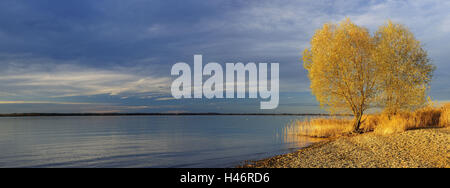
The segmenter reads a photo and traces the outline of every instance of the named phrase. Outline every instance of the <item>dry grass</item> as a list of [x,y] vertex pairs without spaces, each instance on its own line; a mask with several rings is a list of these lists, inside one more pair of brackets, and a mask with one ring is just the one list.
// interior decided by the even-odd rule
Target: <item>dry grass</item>
[[[450,126],[450,103],[444,105],[441,107],[427,107],[411,112],[403,112],[390,116],[382,113],[378,114],[365,115],[360,128],[364,132],[370,132],[374,130],[375,134],[384,135],[403,132],[407,130],[436,127],[445,127]],[[294,121],[287,127],[286,132],[306,136],[324,138],[350,134],[352,131],[352,125],[353,121],[351,118],[335,117],[323,118],[309,119],[301,121]]]
[[407,130],[436,127],[443,127],[440,122],[442,111],[443,113],[443,108],[425,107],[427,108],[420,109],[414,112],[403,112],[393,116],[389,117],[386,115],[384,115],[381,121],[376,127],[374,131],[377,134],[384,135],[403,132]]
[[440,123],[440,126],[443,127],[449,127],[450,125],[450,103],[446,103],[448,104],[444,104],[442,108],[440,120],[439,119]]

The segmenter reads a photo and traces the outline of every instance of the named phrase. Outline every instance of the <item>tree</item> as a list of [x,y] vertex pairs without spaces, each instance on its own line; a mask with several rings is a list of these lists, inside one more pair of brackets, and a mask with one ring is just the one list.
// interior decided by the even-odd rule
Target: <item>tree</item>
[[426,52],[422,47],[421,44],[405,26],[388,21],[388,23],[380,27],[375,34],[374,38],[376,45],[374,56],[374,60],[380,63],[382,73],[384,78],[380,85],[381,92],[377,99],[378,103],[388,115],[394,115],[401,110],[410,110],[422,106],[426,101],[426,92],[431,81],[434,68],[429,59]]
[[354,116],[354,131],[358,131],[361,123],[361,119],[364,113],[375,100],[378,89],[378,84],[381,80],[378,63],[372,58],[375,47],[373,39],[367,29],[358,26],[351,22],[349,18],[337,25],[333,24],[325,24],[322,29],[317,30],[311,41],[311,48],[304,51],[303,56],[304,67],[308,70],[308,76],[311,81],[311,86],[312,92],[316,97],[322,107],[327,106],[332,113],[343,110],[348,110],[352,112]]
[[426,93],[432,78],[432,73],[435,68],[431,63],[420,43],[406,27],[390,22],[380,27],[373,37],[365,28],[357,26],[348,19],[338,24],[326,24],[316,32],[311,40],[311,47],[303,52],[303,63],[311,83],[312,92],[316,97],[322,107],[326,107],[332,113],[343,110],[352,112],[354,116],[354,131],[358,131],[361,124],[361,119],[366,110],[373,106],[380,106],[389,114],[394,114],[403,109],[412,109],[425,104]]

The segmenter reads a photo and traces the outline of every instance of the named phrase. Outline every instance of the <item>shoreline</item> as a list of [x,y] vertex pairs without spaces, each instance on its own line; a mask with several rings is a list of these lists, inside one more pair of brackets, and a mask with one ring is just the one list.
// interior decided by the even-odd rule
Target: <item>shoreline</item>
[[243,164],[236,168],[450,168],[450,127],[445,128],[434,128],[411,130],[400,133],[384,136],[377,135],[372,132],[354,136],[344,136],[316,143],[291,153],[276,156]]
[[0,114],[0,117],[48,117],[71,116],[352,116],[347,114],[337,114],[333,115],[316,113],[318,114],[311,114],[303,113],[305,114],[285,113],[216,113],[213,112],[209,113],[20,113],[4,114]]

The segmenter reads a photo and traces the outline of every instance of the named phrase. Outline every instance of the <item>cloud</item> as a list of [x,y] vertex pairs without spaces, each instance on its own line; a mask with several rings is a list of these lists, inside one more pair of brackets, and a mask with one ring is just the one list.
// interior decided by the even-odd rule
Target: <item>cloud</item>
[[119,113],[142,112],[161,112],[159,111],[178,109],[180,106],[168,105],[155,105],[151,106],[143,105],[134,105],[136,106],[118,104],[96,103],[70,102],[39,101],[0,101],[0,114],[23,113]]
[[432,96],[440,100],[448,100],[450,75],[448,71],[450,66],[447,62],[450,58],[447,47],[450,42],[450,1],[442,0],[431,0],[427,1],[413,0],[400,1],[390,0],[339,0],[231,1],[205,1],[197,0],[180,2],[167,0],[144,1],[140,0],[121,1],[117,0],[101,1],[80,0],[68,3],[57,1],[43,3],[15,0],[0,1],[0,96],[2,100],[33,101],[51,101],[55,99],[80,96],[104,95],[117,97],[119,103],[126,103],[135,98],[160,103],[173,101],[163,99],[170,95],[170,67],[177,62],[193,63],[193,54],[204,54],[204,62],[214,61],[221,63],[235,62],[280,63],[280,92],[309,92],[309,81],[301,64],[301,52],[309,46],[309,41],[317,28],[328,22],[338,22],[347,17],[373,31],[388,19],[405,24],[424,45],[430,57],[438,67],[431,89]]
[[116,67],[108,69],[103,68],[95,68],[78,65],[73,62],[60,62],[56,63],[51,59],[34,59],[11,59],[2,61],[3,68],[0,72],[0,96],[13,96],[29,98],[34,98],[47,97],[54,98],[76,96],[109,95],[127,96],[128,95],[158,95],[170,93],[168,86],[170,83],[170,77],[160,77],[152,76],[152,72],[146,67],[139,68],[142,73],[144,68],[150,71],[146,74],[134,72],[137,67],[128,69],[124,67]]
[[97,103],[93,103],[75,102],[66,102],[48,101],[0,101],[0,104],[54,104],[71,105],[86,105],[99,104]]
[[157,101],[163,101],[176,100],[175,98],[171,97],[164,97],[155,99]]

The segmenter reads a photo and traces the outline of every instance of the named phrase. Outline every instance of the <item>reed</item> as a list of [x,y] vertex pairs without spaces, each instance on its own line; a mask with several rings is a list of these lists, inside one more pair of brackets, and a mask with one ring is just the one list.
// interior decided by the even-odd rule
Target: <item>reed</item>
[[[366,115],[362,118],[363,120],[360,128],[362,132],[374,132],[375,134],[384,135],[403,132],[407,130],[426,128],[446,127],[450,125],[450,103],[444,105],[441,107],[434,107],[430,106],[422,108],[412,112],[405,111],[392,115],[381,113]],[[285,131],[291,134],[295,134],[305,136],[324,138],[333,137],[350,134],[352,131],[352,126],[353,120],[350,118],[336,117],[326,118],[322,117],[320,118],[293,121],[290,125],[288,125]]]
[[383,135],[402,132],[408,130],[426,128],[440,127],[444,127],[444,124],[440,123],[443,110],[443,108],[430,107],[426,107],[413,112],[402,112],[392,116],[385,115],[380,122],[376,127],[374,131],[377,134]]
[[303,136],[306,136],[322,138],[338,136],[352,131],[352,122],[350,119],[342,118],[330,117],[332,118],[320,118],[301,120],[303,121],[297,120],[292,122],[288,127],[288,132],[296,134]]
[[446,103],[448,104],[444,104],[441,109],[442,113],[441,111],[440,122],[440,126],[442,127],[446,127],[450,126],[450,103]]

